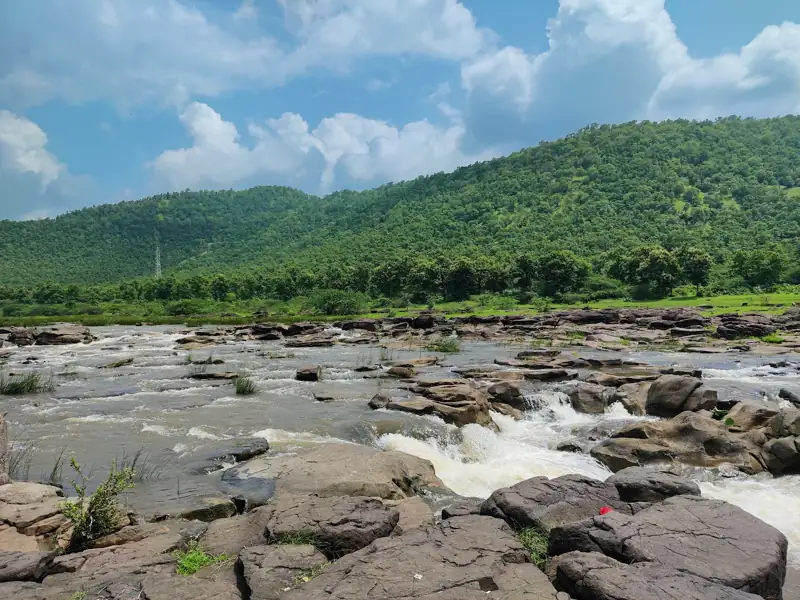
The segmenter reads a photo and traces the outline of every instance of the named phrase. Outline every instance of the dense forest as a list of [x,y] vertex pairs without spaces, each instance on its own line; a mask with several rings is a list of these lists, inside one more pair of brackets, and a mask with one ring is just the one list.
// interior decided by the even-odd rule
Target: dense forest
[[[289,298],[325,289],[349,290],[376,298],[401,296],[457,298],[483,292],[558,295],[581,292],[589,296],[631,294],[663,296],[683,285],[719,292],[797,282],[796,264],[800,237],[800,116],[762,120],[729,118],[707,121],[636,122],[620,125],[592,125],[572,135],[492,161],[361,192],[343,191],[321,198],[283,187],[259,187],[242,191],[188,191],[79,210],[50,220],[0,223],[0,300],[18,303],[55,303],[117,298],[128,301],[239,297]],[[152,279],[156,246],[160,247],[165,277],[158,281]]]

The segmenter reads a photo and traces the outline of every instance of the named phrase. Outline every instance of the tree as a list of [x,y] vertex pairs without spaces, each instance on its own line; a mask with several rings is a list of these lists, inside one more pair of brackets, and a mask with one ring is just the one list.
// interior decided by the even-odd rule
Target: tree
[[537,258],[535,262],[536,279],[540,282],[542,295],[550,297],[579,289],[586,281],[590,273],[590,266],[588,262],[580,258],[570,251],[554,251]]
[[780,281],[783,272],[787,263],[787,257],[781,248],[773,246],[747,251],[739,251],[734,253],[732,261],[732,271],[743,278],[751,286],[769,287]]
[[713,260],[710,254],[700,248],[691,246],[681,248],[675,253],[681,272],[683,281],[694,285],[696,289],[696,296],[700,294],[700,286],[704,286],[708,284],[710,271]]
[[641,246],[634,248],[628,252],[621,250],[612,254],[608,271],[609,275],[626,283],[637,286],[647,286],[647,294],[663,297],[669,294],[679,280],[680,268],[676,258],[662,246],[652,245],[650,246]]

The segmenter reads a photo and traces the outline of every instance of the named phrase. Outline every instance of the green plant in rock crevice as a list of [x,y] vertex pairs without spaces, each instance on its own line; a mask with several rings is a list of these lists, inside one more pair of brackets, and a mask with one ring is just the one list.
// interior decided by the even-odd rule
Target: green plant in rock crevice
[[529,554],[532,561],[540,570],[545,571],[548,558],[548,537],[535,528],[523,528],[517,532],[517,538]]
[[234,380],[234,384],[236,395],[250,395],[255,394],[257,390],[257,386],[254,380],[250,377],[239,375]]
[[195,541],[190,543],[186,549],[173,552],[173,556],[177,559],[177,565],[176,570],[178,574],[185,576],[189,576],[193,575],[206,566],[228,562],[230,559],[226,554],[214,555],[208,553]]

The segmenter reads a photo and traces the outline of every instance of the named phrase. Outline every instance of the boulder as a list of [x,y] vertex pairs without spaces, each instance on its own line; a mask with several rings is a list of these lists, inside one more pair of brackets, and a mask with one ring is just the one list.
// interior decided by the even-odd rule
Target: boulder
[[263,504],[277,492],[300,494],[316,494],[320,496],[364,496],[399,500],[432,490],[449,491],[437,477],[430,462],[401,452],[380,450],[354,444],[320,444],[310,449],[290,455],[262,456],[239,464],[223,472],[221,483],[222,489],[234,497],[243,499],[253,506]]
[[775,332],[777,330],[770,318],[760,315],[723,314],[717,317],[722,322],[717,328],[716,335],[721,338],[731,340],[747,337],[760,338]]
[[42,484],[30,482],[15,482],[0,486],[0,503],[5,503],[15,505],[27,505],[40,503],[50,500],[55,500],[63,497],[63,491],[58,487]]
[[52,553],[40,552],[14,552],[0,550],[0,582],[21,581],[40,581],[53,561],[54,556]]
[[733,421],[733,424],[729,426],[730,431],[744,432],[763,427],[767,425],[780,411],[776,408],[772,408],[766,405],[749,402],[739,402],[731,408],[725,418],[725,422],[729,419]]
[[513,486],[497,490],[481,505],[481,514],[503,519],[513,527],[518,529],[532,527],[547,533],[551,528],[563,523],[582,520],[598,513],[603,506],[610,506],[619,511],[630,514],[638,508],[622,500],[615,485],[579,475],[567,475],[557,478],[535,477],[518,483]]
[[588,414],[603,414],[608,406],[614,393],[614,389],[600,385],[578,381],[563,385],[560,389],[569,397],[572,407],[576,412]]
[[373,332],[377,332],[380,328],[381,322],[373,319],[360,319],[362,320],[346,321],[338,324],[341,329],[345,331],[354,330],[363,330]]
[[314,382],[319,381],[322,377],[322,368],[318,365],[315,366],[309,365],[297,369],[295,379],[299,381],[310,382]]
[[369,546],[335,562],[302,587],[284,594],[281,600],[356,600],[369,598],[375,600],[485,600],[488,596],[518,600],[556,600],[556,591],[543,573],[530,563],[527,553],[508,526],[499,520],[480,516],[462,516],[448,519],[437,525],[413,531],[406,535],[380,539]]
[[518,386],[512,383],[506,382],[501,382],[490,386],[487,391],[490,397],[491,403],[502,403],[522,411],[528,410],[529,406],[523,394]]
[[0,486],[5,485],[9,483],[9,453],[8,432],[7,423],[3,414],[0,414]]
[[416,371],[413,367],[401,366],[392,366],[387,371],[387,375],[401,379],[410,379],[416,376]]
[[368,403],[368,406],[374,410],[386,408],[392,400],[391,396],[387,392],[381,391],[376,394],[372,397]]
[[267,544],[267,524],[272,515],[271,509],[262,505],[247,513],[229,518],[217,520],[207,525],[199,540],[200,545],[211,554],[216,555],[224,554],[230,556],[236,556],[245,548]]
[[562,554],[573,551],[599,552],[627,564],[636,563],[653,563],[772,600],[779,600],[786,573],[787,540],[781,532],[741,509],[726,502],[690,496],[675,496],[632,515],[615,512],[554,528],[551,532],[549,548],[550,554]]
[[445,422],[461,426],[473,423],[486,426],[492,426],[493,422],[490,415],[490,404],[485,393],[466,384],[456,385],[439,385],[431,387],[418,387],[413,389],[423,396],[401,401],[392,401],[386,408],[422,415],[433,414],[442,418]]
[[283,329],[283,334],[288,337],[292,337],[300,335],[311,335],[320,333],[324,330],[319,324],[307,322],[298,322],[287,325]]
[[336,558],[364,548],[376,539],[389,536],[399,520],[399,510],[386,506],[381,500],[373,498],[337,496],[326,497],[279,494],[263,509],[271,513],[266,526],[267,538],[274,543],[301,538],[307,538],[330,558]]
[[650,373],[610,373],[593,371],[585,374],[580,377],[581,380],[590,383],[610,387],[618,387],[625,384],[651,381],[658,378],[658,374]]
[[239,555],[243,576],[249,590],[251,600],[278,600],[287,590],[302,585],[308,576],[328,563],[328,559],[312,545],[262,545],[245,548]]
[[646,414],[667,418],[673,417],[685,411],[710,410],[717,405],[717,392],[706,388],[699,379],[675,375],[663,375],[654,381],[648,391],[646,403]]
[[620,499],[626,502],[659,502],[673,496],[684,495],[700,496],[700,490],[697,484],[668,471],[647,469],[639,467],[629,467],[612,475],[606,479],[606,484],[613,484],[617,490]]
[[638,383],[628,383],[620,386],[612,398],[610,402],[620,402],[631,415],[638,416],[642,416],[646,414],[646,403],[648,392],[653,382],[640,382]]
[[222,469],[227,465],[247,460],[266,453],[269,449],[269,442],[262,438],[243,438],[217,443],[214,447],[197,451],[192,454],[191,461],[186,468],[188,472],[195,474],[208,474]]
[[782,437],[784,438],[772,439],[767,441],[762,448],[762,456],[766,466],[769,471],[774,474],[787,474],[800,473],[800,437]]
[[7,341],[10,343],[20,347],[29,346],[33,345],[36,342],[34,332],[28,329],[22,328],[11,328],[8,334]]
[[800,406],[800,396],[794,392],[785,388],[781,388],[779,391],[779,397],[789,402],[795,406]]
[[493,411],[512,418],[515,420],[519,421],[524,419],[524,415],[523,411],[517,409],[509,405],[503,403],[497,402],[493,402],[491,405],[491,410]]
[[399,519],[397,524],[391,534],[392,536],[403,535],[408,533],[414,530],[426,527],[435,523],[435,516],[431,506],[418,496],[416,496],[402,501],[394,505],[399,514]]
[[652,563],[625,564],[599,553],[572,552],[555,557],[549,565],[556,585],[575,600],[662,600],[669,598],[689,600],[764,600],[758,596],[712,582],[697,576]]
[[126,495],[126,504],[129,509],[149,521],[155,521],[178,518],[208,522],[237,514],[237,506],[227,495],[219,491],[214,478],[201,476],[176,479],[171,478],[153,479],[137,482],[136,486]]
[[766,431],[769,437],[781,437],[796,436],[800,435],[800,409],[792,407],[782,409],[772,418],[768,424]]
[[303,348],[326,347],[330,347],[334,346],[336,342],[334,338],[326,336],[301,336],[303,337],[294,338],[286,342],[285,347],[288,348]]
[[548,382],[563,381],[577,378],[577,372],[563,369],[539,369],[524,372],[524,378],[528,380],[543,382]]
[[93,342],[96,339],[87,327],[66,325],[62,326],[47,328],[39,331],[35,336],[36,345],[62,345]]

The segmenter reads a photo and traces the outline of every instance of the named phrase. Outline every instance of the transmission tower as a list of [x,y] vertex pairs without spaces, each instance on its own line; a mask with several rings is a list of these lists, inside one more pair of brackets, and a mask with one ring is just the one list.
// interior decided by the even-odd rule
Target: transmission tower
[[155,253],[155,279],[160,279],[162,275],[161,256],[160,246],[157,245]]

